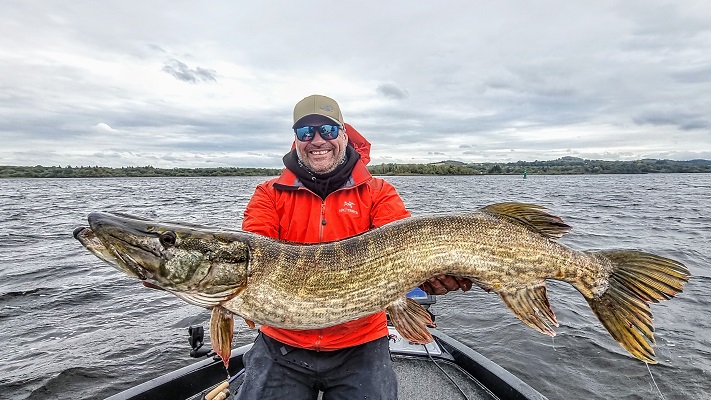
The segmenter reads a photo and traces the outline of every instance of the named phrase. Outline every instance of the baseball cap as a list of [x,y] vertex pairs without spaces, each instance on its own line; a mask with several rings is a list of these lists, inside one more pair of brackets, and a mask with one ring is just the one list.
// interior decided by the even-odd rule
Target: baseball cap
[[336,101],[328,97],[321,95],[312,95],[303,99],[297,103],[294,109],[294,123],[293,128],[295,128],[298,121],[302,118],[309,115],[320,115],[330,119],[342,126],[344,125],[343,119],[339,105]]

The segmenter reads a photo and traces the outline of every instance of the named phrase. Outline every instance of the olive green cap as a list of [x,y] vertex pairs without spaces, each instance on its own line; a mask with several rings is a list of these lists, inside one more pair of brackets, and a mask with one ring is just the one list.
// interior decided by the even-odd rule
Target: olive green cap
[[309,115],[320,115],[330,119],[342,126],[344,125],[340,107],[336,101],[328,97],[320,95],[312,95],[303,99],[297,103],[294,109],[294,124],[292,128],[296,128],[296,123],[302,118]]

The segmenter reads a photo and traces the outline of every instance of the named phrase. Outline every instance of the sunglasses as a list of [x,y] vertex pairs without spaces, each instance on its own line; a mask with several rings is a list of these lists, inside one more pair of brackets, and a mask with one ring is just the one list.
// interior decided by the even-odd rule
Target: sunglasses
[[338,125],[325,124],[320,126],[305,126],[297,128],[294,128],[294,131],[298,140],[304,142],[313,140],[317,132],[325,140],[332,140],[338,138],[339,129],[342,128]]

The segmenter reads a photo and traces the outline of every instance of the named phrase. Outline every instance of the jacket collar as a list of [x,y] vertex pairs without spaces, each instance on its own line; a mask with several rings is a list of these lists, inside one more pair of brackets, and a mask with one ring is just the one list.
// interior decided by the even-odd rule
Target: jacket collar
[[[372,178],[372,176],[363,162],[360,160],[354,165],[351,177],[344,186],[345,187],[359,186]],[[275,183],[275,187],[279,189],[290,190],[295,190],[304,187],[295,174],[288,169],[284,169],[284,170]]]

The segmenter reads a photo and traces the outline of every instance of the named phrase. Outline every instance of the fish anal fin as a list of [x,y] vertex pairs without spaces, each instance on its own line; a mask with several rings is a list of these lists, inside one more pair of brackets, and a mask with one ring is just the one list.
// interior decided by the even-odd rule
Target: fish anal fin
[[233,338],[234,324],[233,314],[221,306],[217,306],[212,309],[210,324],[210,339],[213,350],[220,356],[226,368],[228,368],[228,366],[231,354],[231,346]]
[[557,327],[559,326],[554,313],[551,308],[546,292],[545,280],[533,286],[532,285],[497,290],[497,292],[504,302],[515,315],[527,325],[540,332],[550,336],[555,336],[555,332],[551,325]]
[[547,237],[554,239],[560,238],[571,230],[571,227],[563,222],[563,220],[559,217],[545,212],[545,207],[533,204],[519,203],[499,203],[486,206],[482,210],[514,222],[524,225],[537,232]]
[[420,344],[426,344],[432,342],[433,338],[426,326],[435,326],[430,314],[424,307],[411,298],[403,297],[389,305],[386,309],[390,317],[391,322],[396,329],[404,338],[413,343]]

